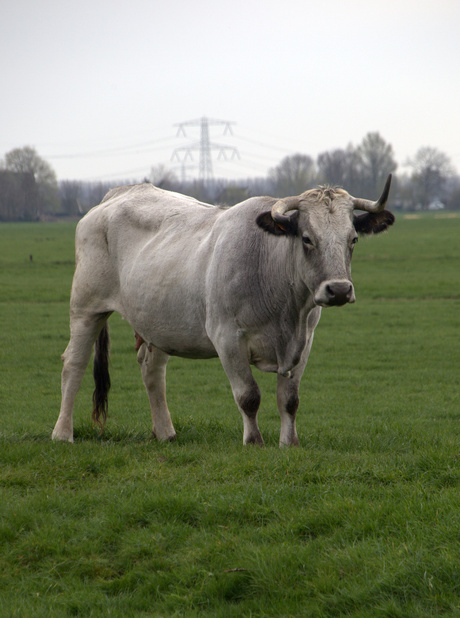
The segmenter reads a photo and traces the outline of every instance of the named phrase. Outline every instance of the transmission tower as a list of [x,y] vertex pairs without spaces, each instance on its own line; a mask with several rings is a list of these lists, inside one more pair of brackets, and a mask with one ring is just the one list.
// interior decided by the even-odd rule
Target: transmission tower
[[178,127],[177,136],[187,137],[185,127],[200,127],[200,137],[199,141],[193,142],[186,146],[176,148],[173,152],[171,159],[177,161],[183,166],[188,160],[193,161],[193,151],[199,151],[199,178],[205,185],[209,185],[213,179],[212,151],[218,151],[217,158],[227,160],[227,155],[232,160],[240,157],[238,150],[233,147],[213,142],[210,139],[210,125],[224,125],[223,135],[229,134],[233,135],[231,126],[233,122],[203,117],[199,119],[184,122],[173,125]]

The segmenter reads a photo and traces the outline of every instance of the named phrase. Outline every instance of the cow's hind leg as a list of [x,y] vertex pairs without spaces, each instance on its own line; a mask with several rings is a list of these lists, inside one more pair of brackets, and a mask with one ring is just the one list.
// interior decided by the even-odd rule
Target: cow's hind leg
[[62,396],[60,413],[52,434],[52,439],[73,442],[73,410],[75,399],[91,356],[92,347],[110,314],[87,315],[79,316],[71,315],[71,337],[68,345],[62,357],[63,363],[63,368],[61,376],[61,388]]
[[170,415],[166,399],[166,366],[169,359],[168,355],[153,346],[148,346],[143,342],[139,349],[137,359],[141,369],[142,376],[149,400],[152,414],[153,433],[158,440],[163,441],[173,441],[176,437],[176,433]]

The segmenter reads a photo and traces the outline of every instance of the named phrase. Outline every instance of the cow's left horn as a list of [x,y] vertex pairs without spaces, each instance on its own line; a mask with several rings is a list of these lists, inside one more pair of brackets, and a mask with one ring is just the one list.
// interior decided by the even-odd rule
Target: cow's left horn
[[298,197],[290,197],[279,200],[273,206],[271,210],[271,215],[274,221],[283,227],[283,224],[289,224],[291,221],[290,217],[286,217],[285,213],[291,210],[298,210],[299,202]]
[[372,213],[377,213],[383,211],[388,200],[392,176],[393,175],[389,174],[382,193],[379,199],[375,203],[370,200],[357,198],[353,198],[353,210],[359,210],[366,211]]

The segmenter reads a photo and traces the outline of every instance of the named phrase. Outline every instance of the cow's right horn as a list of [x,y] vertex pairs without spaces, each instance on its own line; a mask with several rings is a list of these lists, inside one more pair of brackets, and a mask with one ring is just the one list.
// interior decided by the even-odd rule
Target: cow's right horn
[[393,175],[389,174],[383,190],[382,194],[379,199],[375,203],[370,200],[357,198],[353,198],[353,210],[359,210],[366,211],[372,213],[377,213],[383,211],[388,200],[392,176]]
[[[288,197],[278,201],[272,206],[271,213],[272,218],[281,228],[285,227],[291,227],[293,223],[297,221],[299,214],[298,210],[299,202],[298,197]],[[292,210],[297,211],[288,217],[285,213]]]

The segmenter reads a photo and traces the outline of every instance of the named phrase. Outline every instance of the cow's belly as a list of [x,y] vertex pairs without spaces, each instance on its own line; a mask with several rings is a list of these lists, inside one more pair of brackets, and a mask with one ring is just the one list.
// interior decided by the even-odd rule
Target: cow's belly
[[155,346],[170,355],[196,359],[217,357],[217,353],[205,330],[203,317],[197,309],[193,310],[191,306],[186,303],[177,303],[173,304],[161,302],[159,297],[146,295],[141,299],[122,295],[122,302],[114,308],[127,321],[146,344]]
[[172,336],[163,337],[154,332],[151,337],[153,345],[171,356],[175,356],[192,359],[207,359],[216,357],[217,353],[211,342],[206,338],[180,337]]
[[124,317],[147,345],[152,345],[173,356],[196,359],[216,358],[217,353],[213,344],[205,332],[200,321],[193,322],[176,309],[175,311],[167,312],[156,311],[152,312],[138,312],[131,316],[129,312],[122,313]]

